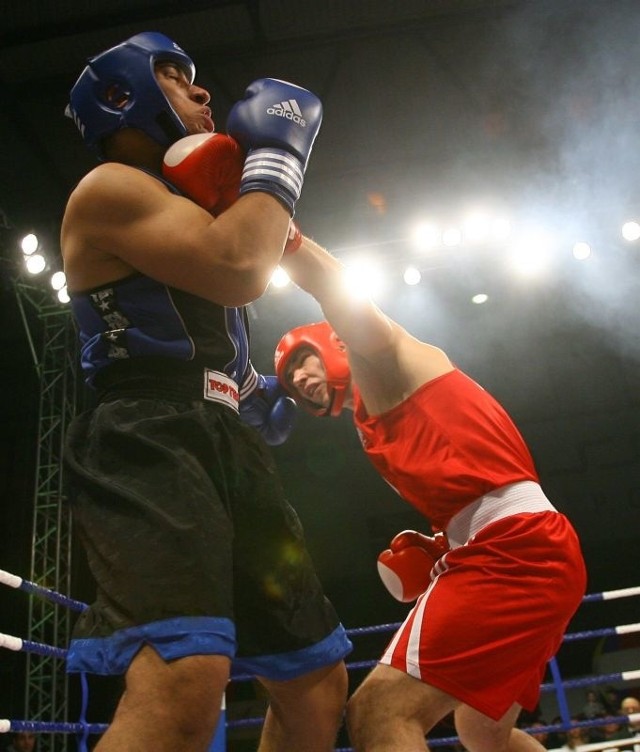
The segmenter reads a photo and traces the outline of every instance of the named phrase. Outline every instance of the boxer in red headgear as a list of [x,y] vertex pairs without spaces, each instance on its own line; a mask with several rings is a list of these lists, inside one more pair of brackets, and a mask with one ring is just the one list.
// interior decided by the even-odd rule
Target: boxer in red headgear
[[524,440],[502,406],[480,386],[454,366],[442,350],[415,338],[369,301],[353,299],[342,280],[343,265],[311,240],[304,237],[298,250],[285,256],[281,263],[295,283],[315,297],[329,322],[297,327],[283,336],[274,355],[278,377],[291,396],[315,415],[338,415],[342,409],[351,409],[364,450],[380,474],[429,521],[434,537],[410,530],[397,534],[379,558],[378,568],[384,584],[398,600],[417,602],[391,641],[380,662],[359,687],[348,704],[347,721],[354,749],[392,752],[425,749],[425,736],[442,717],[454,711],[456,729],[466,749],[472,752],[531,752],[544,748],[514,726],[521,708],[535,709],[546,664],[558,648],[568,622],[581,601],[585,587],[585,569],[578,539],[568,519],[557,511],[542,491],[534,464]]
[[[316,364],[317,374],[305,379],[305,386],[299,385],[295,397],[308,411],[317,416],[328,415],[334,417],[340,414],[343,407],[351,406],[352,400],[350,388],[351,378],[345,344],[340,341],[327,322],[320,322],[294,328],[283,337],[276,348],[275,359],[276,374],[282,384],[287,384],[288,390],[293,382],[292,373],[296,371],[298,366],[310,356],[315,356],[321,363]],[[320,386],[323,392],[322,398],[316,394],[316,386]],[[319,372],[318,366],[325,372]]]

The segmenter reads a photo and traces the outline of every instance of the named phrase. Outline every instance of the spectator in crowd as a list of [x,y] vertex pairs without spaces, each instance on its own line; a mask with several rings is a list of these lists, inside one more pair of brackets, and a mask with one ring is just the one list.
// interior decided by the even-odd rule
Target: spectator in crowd
[[590,743],[601,743],[616,739],[626,738],[626,732],[620,733],[622,729],[621,724],[614,720],[615,716],[608,713],[603,713],[596,716],[595,720],[601,721],[599,724],[588,729]]
[[[531,736],[537,740],[545,749],[549,749],[548,743],[549,737],[549,732],[545,731],[530,731]],[[538,719],[528,724],[528,728],[535,729],[543,728],[548,726],[547,722],[543,719]]]
[[594,718],[603,715],[606,711],[605,707],[598,694],[595,690],[591,689],[586,692],[586,700],[583,706],[582,711],[586,718]]
[[[640,721],[630,721],[626,723],[612,723],[605,726],[602,741],[611,741],[631,739],[637,736],[639,743],[628,749],[634,752],[640,752],[640,725]],[[623,698],[616,716],[640,713],[640,700],[633,696]],[[616,752],[620,748],[616,746],[605,750],[602,752]]]
[[[565,734],[560,731],[550,731],[548,734],[546,745],[548,749],[555,749],[561,747],[565,740]],[[560,715],[553,717],[549,725],[553,727],[561,726],[562,722],[562,719]]]
[[[628,715],[640,713],[640,699],[634,696],[627,696],[621,702],[620,708],[618,715]],[[640,736],[640,720],[635,721],[629,721],[626,725],[622,727],[623,731],[628,732],[629,737]]]
[[31,732],[16,732],[11,735],[11,740],[9,745],[6,749],[6,752],[34,752],[36,748],[36,735]]
[[604,704],[606,713],[617,714],[620,707],[621,700],[621,696],[619,692],[615,687],[609,685],[604,688],[601,695],[603,704]]
[[[570,729],[564,733],[565,743],[559,748],[562,750],[574,750],[581,746],[589,743],[589,739],[588,730],[584,727],[576,727]],[[585,720],[584,717],[577,716],[571,719],[572,723]]]

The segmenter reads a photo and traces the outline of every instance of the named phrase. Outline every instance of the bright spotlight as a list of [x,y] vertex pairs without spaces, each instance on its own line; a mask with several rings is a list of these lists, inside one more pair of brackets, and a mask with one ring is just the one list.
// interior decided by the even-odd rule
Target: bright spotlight
[[25,265],[28,272],[33,275],[36,275],[42,272],[46,267],[46,261],[44,257],[40,254],[33,253],[25,258]]
[[433,223],[423,222],[416,226],[412,234],[412,243],[420,250],[427,250],[432,249],[439,243],[439,237],[438,228]]
[[488,299],[488,295],[484,293],[480,293],[475,295],[471,298],[472,303],[479,305],[484,304]]
[[511,236],[511,224],[508,219],[500,218],[493,220],[491,227],[491,237],[496,241],[505,241]]
[[443,245],[449,247],[459,246],[462,240],[462,235],[461,231],[457,228],[449,228],[444,231],[442,235],[442,239]]
[[38,249],[39,243],[37,236],[32,233],[25,235],[20,243],[22,251],[25,256],[28,256],[32,254]]
[[344,274],[344,282],[347,286],[347,289],[357,298],[362,299],[372,297],[382,290],[383,282],[383,278],[379,268],[375,267],[371,262],[365,261],[359,261],[348,265],[345,269]]
[[414,266],[408,266],[405,270],[403,276],[404,281],[406,284],[411,286],[416,285],[420,282],[422,277],[420,272],[418,268]]
[[548,264],[551,244],[550,238],[542,231],[536,231],[522,238],[516,246],[511,251],[513,265],[516,271],[525,276],[534,276],[542,272]]
[[61,290],[66,284],[66,274],[62,271],[58,271],[51,275],[50,283],[52,288],[57,291]]
[[66,285],[57,291],[57,295],[58,299],[61,303],[66,304],[70,302],[70,297]]
[[463,224],[465,239],[471,243],[483,243],[486,241],[490,231],[491,226],[489,220],[485,215],[475,214],[467,218]]
[[585,260],[591,256],[592,251],[590,245],[585,242],[581,241],[575,243],[572,250],[573,255],[575,259],[580,261]]
[[282,267],[278,266],[274,271],[271,277],[270,282],[271,285],[276,288],[282,288],[286,286],[290,283],[290,278],[288,274]]
[[621,232],[624,239],[628,241],[634,241],[640,238],[640,224],[635,221],[630,221],[623,224]]

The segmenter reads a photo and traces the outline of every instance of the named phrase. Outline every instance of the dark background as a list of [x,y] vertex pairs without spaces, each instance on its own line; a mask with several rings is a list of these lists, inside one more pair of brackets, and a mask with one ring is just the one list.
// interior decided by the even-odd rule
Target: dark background
[[[640,215],[640,5],[634,0],[486,0],[248,1],[171,3],[142,1],[78,3],[18,2],[4,9],[0,37],[0,345],[2,352],[0,395],[0,568],[29,578],[38,381],[14,294],[18,238],[30,228],[40,232],[53,265],[58,261],[58,226],[69,190],[93,164],[70,120],[63,117],[67,94],[87,57],[144,29],[162,31],[178,41],[196,61],[199,83],[209,89],[219,131],[230,107],[254,78],[269,76],[293,81],[320,94],[325,120],[311,158],[297,217],[304,231],[346,260],[363,251],[382,264],[388,285],[376,300],[415,335],[438,345],[507,407],[531,446],[548,495],[573,521],[582,538],[592,592],[637,585],[640,578],[639,530],[640,522],[640,246],[620,239],[621,222]],[[303,519],[311,549],[327,589],[348,628],[399,620],[407,609],[393,602],[376,578],[375,558],[396,531],[425,525],[370,468],[362,454],[349,415],[321,422],[301,413],[293,438],[275,452],[291,499]],[[441,249],[419,256],[408,241],[411,222],[426,215],[453,222],[478,203],[509,214],[514,225],[542,222],[557,239],[550,274],[534,281],[513,277],[505,263],[506,247]],[[289,327],[321,318],[317,305],[298,290],[270,290],[251,307],[255,364],[271,373],[273,346]],[[0,717],[22,717],[23,655],[0,653]],[[637,606],[622,601],[582,607],[571,629],[637,622]],[[26,634],[26,595],[0,591],[0,633]],[[593,655],[607,646],[589,642],[562,649],[567,672],[590,674]],[[423,282],[412,288],[401,283],[402,264],[410,259],[423,269]],[[571,243],[587,239],[595,251],[582,265],[570,256]],[[470,305],[476,291],[491,295],[485,306]],[[367,643],[368,658],[378,654],[384,639]]]

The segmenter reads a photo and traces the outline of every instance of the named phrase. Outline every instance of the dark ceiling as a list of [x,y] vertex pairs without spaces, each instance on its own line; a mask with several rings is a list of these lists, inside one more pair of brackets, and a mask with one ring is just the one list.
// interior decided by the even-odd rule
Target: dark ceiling
[[[582,267],[563,261],[552,279],[524,286],[507,276],[498,252],[441,251],[421,260],[425,281],[415,288],[393,287],[379,303],[414,333],[445,348],[455,361],[506,403],[530,442],[550,496],[574,519],[585,544],[593,589],[638,584],[637,523],[640,518],[640,250],[619,240],[619,224],[640,211],[640,5],[637,0],[196,0],[180,3],[148,0],[25,0],[3,4],[0,44],[0,244],[3,284],[0,294],[2,365],[3,526],[29,526],[29,474],[35,448],[35,371],[12,289],[16,238],[24,229],[37,229],[54,256],[66,195],[93,163],[70,120],[63,116],[68,91],[89,56],[144,30],[162,31],[174,39],[196,60],[198,82],[211,90],[214,115],[221,131],[229,108],[253,79],[268,76],[289,80],[315,91],[324,103],[324,121],[312,155],[297,216],[304,230],[341,256],[367,248],[395,279],[402,260],[410,257],[407,223],[425,213],[452,221],[469,207],[483,202],[523,221],[543,221],[564,241],[586,239],[594,244],[594,258]],[[381,613],[352,595],[357,589],[381,599],[372,564],[378,547],[406,523],[419,524],[363,460],[348,418],[322,423],[302,415],[295,435],[276,452],[292,499],[301,512],[322,575],[352,626]],[[256,364],[269,372],[274,344],[288,327],[319,317],[317,306],[298,291],[270,292],[251,307]],[[26,575],[27,547],[15,553],[14,536],[7,534],[6,558]],[[490,306],[469,306],[469,296],[481,289],[490,293]],[[634,538],[633,553],[618,567],[617,549]]]
[[92,163],[70,121],[62,116],[68,92],[87,57],[141,30],[160,30],[178,41],[196,61],[199,81],[212,91],[214,112],[221,130],[229,108],[251,80],[265,75],[290,80],[318,92],[325,104],[325,121],[312,158],[304,206],[318,226],[329,225],[352,240],[366,227],[369,193],[381,193],[398,217],[408,197],[428,201],[473,200],[480,192],[499,201],[529,200],[548,190],[547,201],[585,203],[609,192],[608,200],[632,200],[636,191],[637,136],[640,6],[633,0],[408,0],[392,3],[385,0],[193,0],[181,4],[148,0],[32,2],[4,3],[0,36],[1,83],[0,92],[0,206],[11,224],[36,225],[54,230],[69,190]]

